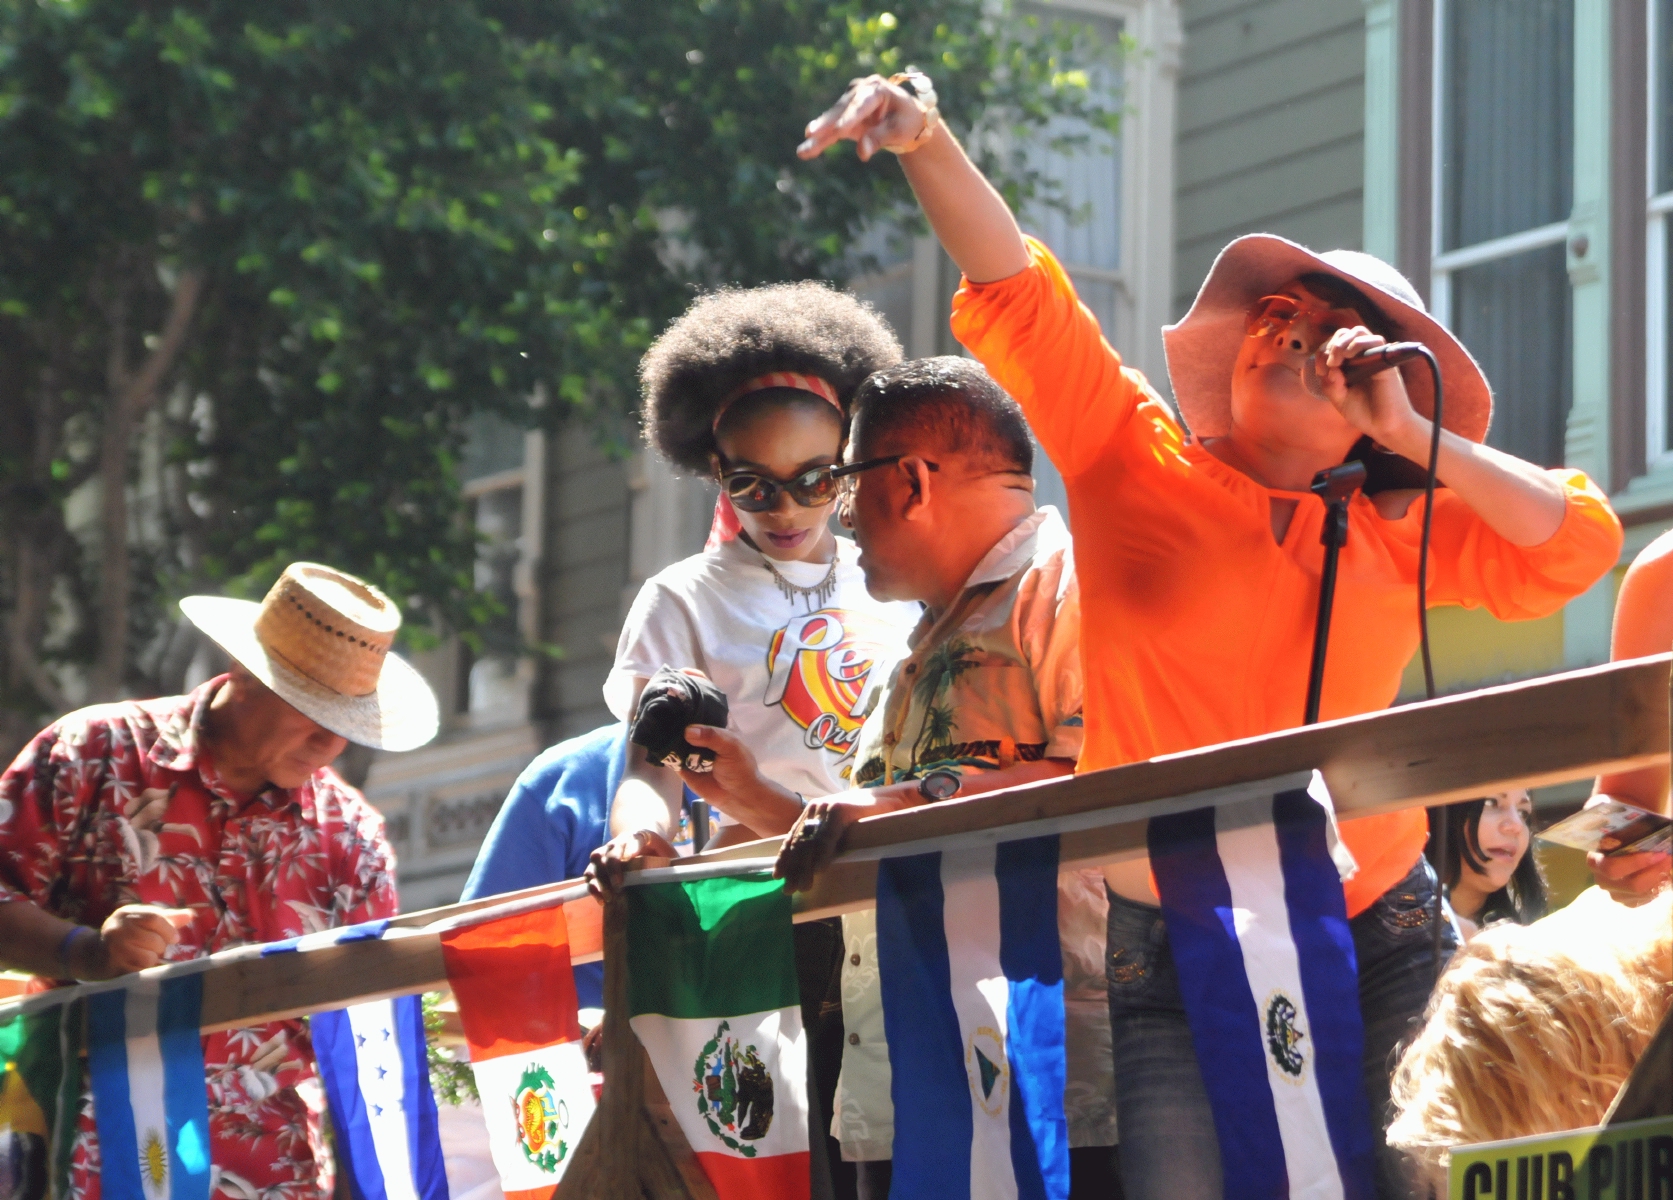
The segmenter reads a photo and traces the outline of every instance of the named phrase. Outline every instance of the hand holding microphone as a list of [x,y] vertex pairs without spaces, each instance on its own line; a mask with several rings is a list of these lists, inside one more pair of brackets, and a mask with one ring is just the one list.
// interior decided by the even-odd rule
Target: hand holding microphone
[[1341,368],[1348,386],[1360,385],[1376,374],[1416,359],[1423,355],[1425,348],[1420,342],[1392,342],[1371,349],[1342,363]]
[[1420,357],[1426,349],[1420,342],[1392,342],[1368,350],[1361,354],[1342,363],[1341,368],[1348,386],[1358,386],[1374,375]]

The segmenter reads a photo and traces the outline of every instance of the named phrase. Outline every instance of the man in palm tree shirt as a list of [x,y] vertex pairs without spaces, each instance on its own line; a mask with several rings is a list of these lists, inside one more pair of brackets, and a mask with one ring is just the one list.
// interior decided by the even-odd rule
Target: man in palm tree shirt
[[[1067,528],[1056,510],[1033,503],[1032,443],[1021,411],[976,362],[944,356],[908,363],[873,374],[857,391],[847,463],[862,468],[851,474],[842,517],[854,530],[868,590],[876,599],[920,601],[925,612],[859,733],[853,790],[810,805],[825,830],[814,846],[781,860],[790,887],[804,886],[843,828],[864,815],[1073,773],[1082,743],[1079,597]],[[1114,1105],[1111,1039],[1103,969],[1107,905],[1101,874],[1095,869],[1060,876],[1059,929],[1063,952],[1068,1061],[1065,1101],[1071,1151],[1072,1195],[1108,1195],[1114,1186]],[[845,1041],[832,1126],[846,1161],[859,1163],[861,1197],[887,1195],[893,1133],[889,1062],[875,954],[875,914],[845,915],[842,1003]],[[746,748],[723,731],[694,726],[687,737],[719,752],[713,775],[687,775],[688,784],[763,836],[786,831],[801,811],[799,799],[760,776]]]

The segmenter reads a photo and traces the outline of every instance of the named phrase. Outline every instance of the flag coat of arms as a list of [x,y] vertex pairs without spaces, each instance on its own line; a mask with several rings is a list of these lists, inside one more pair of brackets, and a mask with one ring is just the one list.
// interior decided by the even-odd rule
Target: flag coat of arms
[[207,1089],[200,1031],[202,976],[192,974],[161,980],[140,979],[118,989],[97,992],[87,998],[88,1061],[99,1145],[102,1188],[106,1195],[148,1200],[208,1200],[210,1177]]
[[490,1137],[491,1152],[507,1200],[546,1200],[554,1194],[596,1106],[583,1054],[566,920],[560,905],[444,933],[442,947],[449,982],[457,1002]]
[[356,1200],[449,1200],[435,1100],[430,1088],[422,1002],[416,994],[315,1014],[310,1021],[314,1049],[329,1102],[333,1126]]
[[1061,1200],[1069,1194],[1068,1143],[1063,1101],[1066,1069],[1062,960],[1057,921],[1058,845],[1056,835],[977,848],[882,860],[877,887],[877,949],[895,1116],[891,1197],[997,1200]]
[[629,1009],[631,1026],[646,1050],[675,1115],[697,1159],[721,1199],[770,1196],[778,1200],[805,1200],[810,1194],[806,1053],[793,945],[790,901],[779,882],[758,875],[629,888]]
[[1150,858],[1193,1040],[1211,1105],[1221,1152],[1225,1196],[1234,1200],[1290,1196],[1322,1200],[1370,1200],[1375,1196],[1372,1133],[1363,1086],[1363,1043],[1356,960],[1333,842],[1329,796],[1317,771],[1309,788],[1261,792],[1245,800],[1150,820],[1148,834]]
[[0,1197],[37,1200],[67,1196],[70,1153],[73,1146],[81,1079],[78,1063],[81,1008],[60,1003],[21,1014],[0,1025]]

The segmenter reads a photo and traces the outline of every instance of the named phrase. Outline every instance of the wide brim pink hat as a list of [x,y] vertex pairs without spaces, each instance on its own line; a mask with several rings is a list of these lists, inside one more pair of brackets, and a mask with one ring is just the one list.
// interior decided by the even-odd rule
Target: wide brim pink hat
[[[1394,339],[1426,344],[1437,357],[1445,387],[1443,427],[1478,443],[1486,439],[1494,403],[1488,380],[1467,348],[1427,312],[1418,292],[1398,270],[1374,256],[1352,250],[1334,250],[1319,254],[1275,234],[1254,234],[1238,238],[1222,249],[1184,319],[1162,330],[1169,374],[1177,406],[1194,439],[1223,436],[1231,431],[1231,387],[1235,363],[1245,336],[1247,314],[1256,301],[1313,272],[1337,277],[1362,292],[1395,330]],[[1419,358],[1399,366],[1414,408],[1426,417],[1433,417],[1433,387],[1428,363]]]

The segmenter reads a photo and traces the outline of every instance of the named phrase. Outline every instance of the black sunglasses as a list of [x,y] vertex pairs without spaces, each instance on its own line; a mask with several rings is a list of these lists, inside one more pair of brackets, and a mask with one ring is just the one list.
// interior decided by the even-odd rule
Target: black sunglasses
[[[788,480],[778,480],[759,472],[747,471],[728,472],[721,476],[721,483],[733,505],[740,510],[754,513],[767,512],[776,508],[780,491],[788,492],[794,501],[804,507],[822,507],[837,498],[841,480],[875,468],[892,465],[910,455],[900,454],[844,465],[828,465],[812,468]],[[930,471],[939,471],[939,464],[925,461]]]

